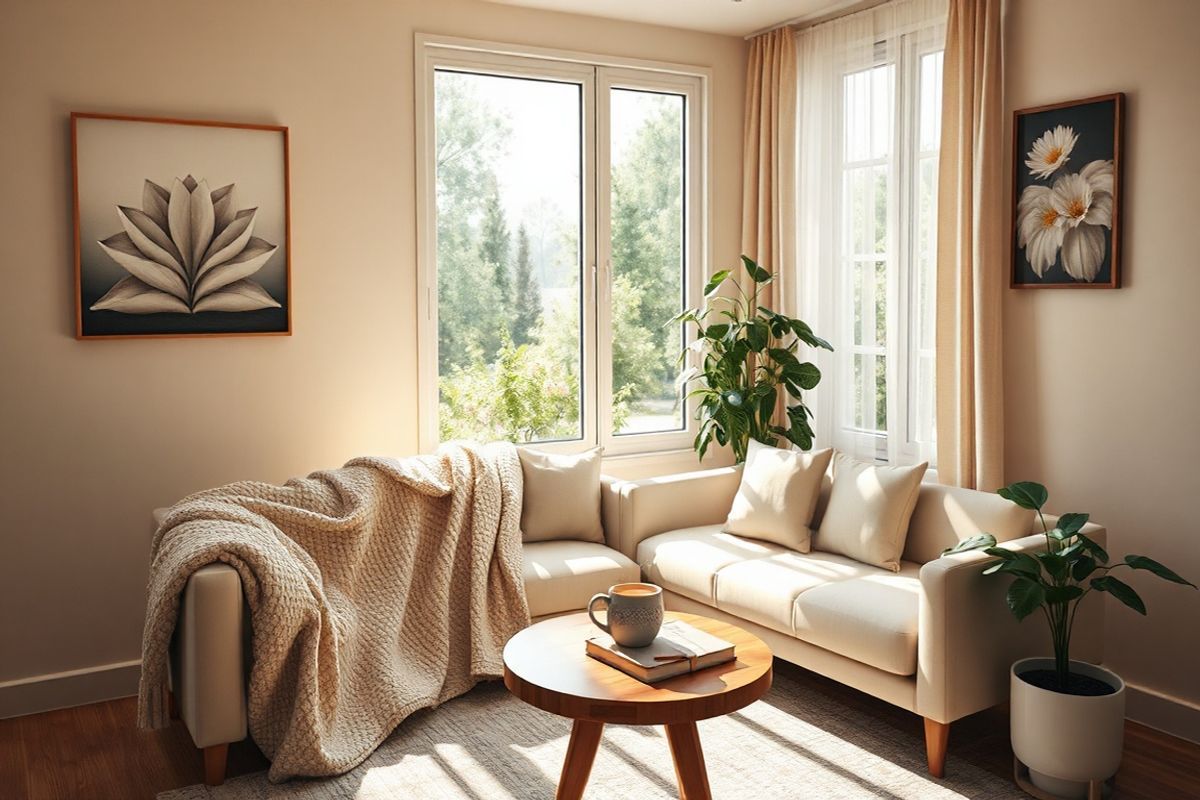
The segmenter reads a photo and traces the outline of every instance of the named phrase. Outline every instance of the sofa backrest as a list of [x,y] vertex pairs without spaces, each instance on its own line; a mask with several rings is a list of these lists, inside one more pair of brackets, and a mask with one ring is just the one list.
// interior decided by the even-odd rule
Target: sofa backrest
[[939,558],[944,550],[979,533],[991,533],[1000,543],[1029,535],[1033,522],[1034,512],[1020,507],[994,493],[924,482],[920,488],[918,500],[911,519],[902,560],[925,563]]

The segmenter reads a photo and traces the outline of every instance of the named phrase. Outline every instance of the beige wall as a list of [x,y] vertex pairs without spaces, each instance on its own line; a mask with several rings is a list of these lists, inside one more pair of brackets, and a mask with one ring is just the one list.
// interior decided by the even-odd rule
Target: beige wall
[[[1045,481],[1055,510],[1086,511],[1110,528],[1111,552],[1149,554],[1200,584],[1200,358],[1196,330],[1200,270],[1195,197],[1200,181],[1200,88],[1199,4],[1192,0],[1014,0],[1008,20],[1008,95],[1011,109],[1119,91],[1126,93],[1122,274],[1124,287],[1115,291],[1007,291],[1005,306],[1006,444],[1007,478]],[[1106,661],[1129,682],[1193,703],[1190,720],[1180,722],[1194,739],[1200,734],[1200,594],[1138,573],[1127,579],[1145,598],[1150,614],[1145,619],[1110,599],[1108,608]],[[1142,694],[1131,699],[1130,713],[1166,726],[1169,711]]]
[[[700,65],[712,67],[714,254],[717,263],[734,263],[739,241],[741,132],[745,43],[736,39],[460,0],[415,3],[398,0],[209,0],[198,4],[153,0],[4,0],[0,37],[0,275],[0,448],[0,681],[138,658],[152,509],[202,488],[246,477],[276,481],[364,454],[408,454],[417,451],[416,386],[413,34],[419,31]],[[73,339],[72,254],[68,113],[73,110],[277,123],[291,126],[294,337],[77,342]]]

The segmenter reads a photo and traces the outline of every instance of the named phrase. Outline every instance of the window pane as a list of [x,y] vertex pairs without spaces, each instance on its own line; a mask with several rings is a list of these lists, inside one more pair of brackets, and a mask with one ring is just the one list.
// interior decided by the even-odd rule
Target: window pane
[[919,129],[916,159],[913,251],[911,255],[911,292],[908,418],[909,440],[923,444],[932,444],[935,438],[934,365],[935,330],[936,224],[937,174],[940,135],[941,88],[943,55],[941,51],[921,56],[917,88]]
[[919,147],[923,152],[939,150],[940,134],[940,114],[942,99],[943,51],[922,55],[920,62],[919,88],[920,98]]
[[852,168],[845,170],[843,182],[845,209],[845,232],[847,239],[845,246],[849,255],[859,257],[887,252],[888,246],[887,206],[888,196],[888,167],[884,165]]
[[681,95],[613,88],[610,95],[611,121],[611,215],[612,291],[612,408],[614,433],[621,434],[679,430],[686,426],[680,392],[676,389],[677,359],[684,342],[683,325],[664,327],[683,307],[685,242],[684,217],[684,144],[685,98]]
[[887,432],[886,388],[886,356],[867,353],[856,353],[853,357],[854,385],[852,398],[854,427],[868,432]]
[[857,162],[887,158],[891,151],[893,138],[893,108],[894,64],[886,64],[846,75],[843,80],[844,129],[844,157],[847,162]]
[[583,427],[581,393],[581,87],[576,84],[440,70],[435,76],[438,312],[439,423],[441,440],[464,438],[528,442],[581,438]]

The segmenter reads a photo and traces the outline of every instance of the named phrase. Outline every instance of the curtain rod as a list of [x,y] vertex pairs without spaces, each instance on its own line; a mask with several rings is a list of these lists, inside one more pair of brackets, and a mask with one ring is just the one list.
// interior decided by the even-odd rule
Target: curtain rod
[[859,0],[828,13],[815,16],[802,16],[783,21],[743,36],[746,41],[768,32],[787,27],[797,31],[862,12],[884,4],[891,0]]

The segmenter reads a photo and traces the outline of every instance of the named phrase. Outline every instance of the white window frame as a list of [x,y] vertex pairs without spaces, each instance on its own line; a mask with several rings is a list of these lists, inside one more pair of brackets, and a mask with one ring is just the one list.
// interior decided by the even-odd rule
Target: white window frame
[[[834,191],[837,213],[834,217],[839,276],[834,289],[834,319],[840,340],[847,344],[837,353],[833,381],[831,441],[835,447],[862,454],[872,454],[878,462],[910,465],[927,459],[933,465],[934,444],[916,442],[914,409],[920,357],[910,359],[910,344],[916,334],[916,276],[918,245],[915,236],[915,210],[918,187],[917,161],[927,152],[918,152],[914,137],[919,135],[919,86],[921,57],[944,49],[925,28],[902,33],[894,57],[880,56],[868,66],[855,66],[837,71],[836,109],[837,175]],[[887,249],[883,255],[887,266],[886,341],[883,350],[886,374],[888,430],[901,434],[898,441],[889,443],[889,433],[861,429],[853,424],[854,354],[881,348],[853,345],[854,311],[849,302],[853,293],[853,273],[847,268],[858,254],[845,252],[843,176],[850,167],[888,165]],[[894,77],[891,154],[885,158],[848,162],[845,155],[845,76],[891,64]]]
[[706,68],[423,34],[415,34],[415,96],[418,317],[418,392],[419,448],[430,453],[439,443],[437,256],[436,198],[434,84],[436,70],[442,69],[557,80],[581,85],[583,94],[581,240],[583,271],[581,278],[581,391],[582,439],[536,443],[537,449],[574,453],[602,444],[607,456],[689,449],[696,432],[694,400],[685,404],[683,430],[618,435],[611,432],[612,325],[609,203],[598,200],[610,197],[609,92],[613,87],[683,94],[686,108],[685,165],[684,303],[689,307],[699,304],[701,288],[710,263],[708,180],[710,169],[708,89],[712,73]]

